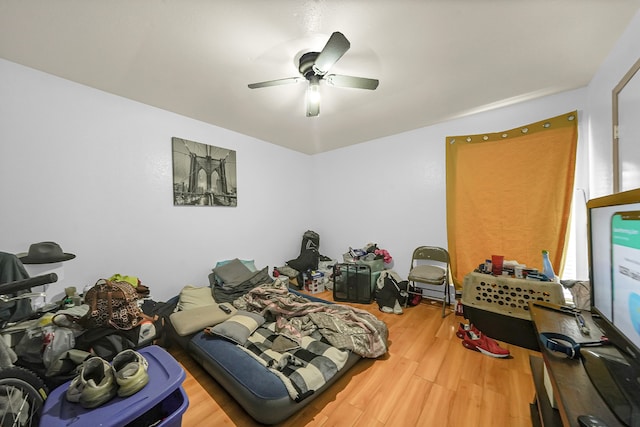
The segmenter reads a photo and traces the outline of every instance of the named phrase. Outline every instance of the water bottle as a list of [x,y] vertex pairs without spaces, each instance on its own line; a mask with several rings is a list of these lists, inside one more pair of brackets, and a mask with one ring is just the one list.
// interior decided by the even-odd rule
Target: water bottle
[[542,271],[545,276],[551,281],[555,281],[555,274],[553,269],[552,264],[549,258],[549,254],[547,250],[542,250],[543,271]]

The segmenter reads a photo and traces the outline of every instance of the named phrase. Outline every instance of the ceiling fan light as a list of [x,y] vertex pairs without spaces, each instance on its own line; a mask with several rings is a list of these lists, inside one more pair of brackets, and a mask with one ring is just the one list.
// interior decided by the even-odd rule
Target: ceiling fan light
[[308,101],[313,104],[320,104],[320,89],[319,80],[316,75],[310,79],[307,93]]
[[319,77],[314,75],[309,78],[309,85],[307,89],[306,100],[306,117],[314,117],[319,115],[320,94],[319,89]]

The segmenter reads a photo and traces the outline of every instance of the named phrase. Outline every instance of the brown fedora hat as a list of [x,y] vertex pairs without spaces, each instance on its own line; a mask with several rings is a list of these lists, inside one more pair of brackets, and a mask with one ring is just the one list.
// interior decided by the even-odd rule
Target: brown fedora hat
[[38,264],[55,263],[73,259],[76,255],[69,253],[64,253],[60,246],[54,242],[42,242],[31,244],[28,253],[18,254],[17,256],[23,264]]

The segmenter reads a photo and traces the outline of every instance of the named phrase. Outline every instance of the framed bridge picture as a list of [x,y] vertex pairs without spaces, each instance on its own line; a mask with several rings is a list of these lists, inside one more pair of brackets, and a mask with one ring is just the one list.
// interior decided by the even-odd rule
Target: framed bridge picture
[[173,136],[172,141],[173,169],[173,192],[174,206],[222,206],[237,207],[237,199],[236,151],[179,138]]

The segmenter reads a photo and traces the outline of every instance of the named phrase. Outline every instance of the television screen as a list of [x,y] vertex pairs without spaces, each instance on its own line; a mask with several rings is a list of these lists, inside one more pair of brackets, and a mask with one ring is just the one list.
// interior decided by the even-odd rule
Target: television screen
[[636,359],[640,353],[640,279],[640,189],[590,200],[588,206],[590,256],[590,276],[592,291],[592,307],[606,321],[605,328],[613,326],[613,330],[605,331],[619,348]]
[[623,424],[630,426],[640,426],[640,188],[591,200],[587,203],[588,221],[592,315],[613,347],[609,346],[599,349],[595,347],[581,349],[583,365],[593,384],[609,407]]

